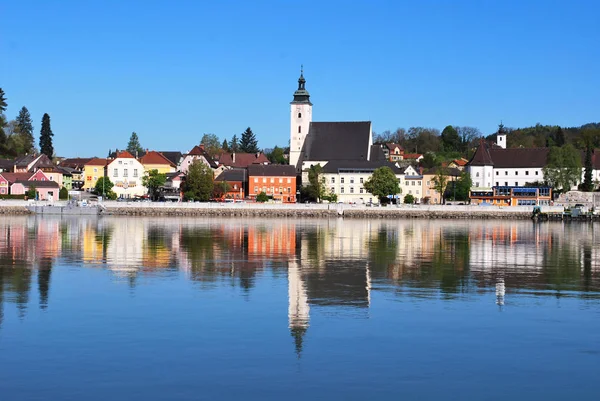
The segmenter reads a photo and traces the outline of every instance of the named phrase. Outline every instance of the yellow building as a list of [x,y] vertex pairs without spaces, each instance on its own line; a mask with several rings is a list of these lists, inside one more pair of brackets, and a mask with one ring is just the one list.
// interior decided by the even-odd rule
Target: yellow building
[[83,189],[86,190],[90,190],[94,188],[99,178],[105,176],[105,168],[107,164],[107,159],[95,158],[85,164],[83,170],[83,176],[84,180]]
[[148,151],[140,160],[140,161],[144,168],[144,171],[158,170],[158,173],[164,174],[176,171],[176,165],[164,156],[162,153],[154,151]]

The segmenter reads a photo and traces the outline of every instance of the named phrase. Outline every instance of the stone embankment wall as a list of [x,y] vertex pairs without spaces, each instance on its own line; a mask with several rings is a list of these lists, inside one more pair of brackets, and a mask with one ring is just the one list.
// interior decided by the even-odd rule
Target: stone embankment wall
[[23,215],[32,214],[23,206],[10,206],[0,205],[0,215]]

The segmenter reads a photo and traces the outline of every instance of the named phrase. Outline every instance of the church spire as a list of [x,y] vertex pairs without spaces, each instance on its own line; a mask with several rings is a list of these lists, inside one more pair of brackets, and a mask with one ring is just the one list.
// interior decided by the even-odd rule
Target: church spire
[[305,87],[306,81],[303,75],[303,65],[301,65],[301,72],[300,76],[298,80],[298,89],[295,91],[294,96],[292,103],[307,103],[313,105],[310,101],[310,96],[308,92]]

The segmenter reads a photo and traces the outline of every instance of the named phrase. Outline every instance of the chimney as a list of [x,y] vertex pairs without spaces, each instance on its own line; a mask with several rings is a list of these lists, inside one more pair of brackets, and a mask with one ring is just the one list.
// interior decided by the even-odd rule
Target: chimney
[[206,150],[205,149],[204,144],[200,144],[199,146],[202,151]]
[[236,152],[232,153],[232,164],[235,164],[235,153]]

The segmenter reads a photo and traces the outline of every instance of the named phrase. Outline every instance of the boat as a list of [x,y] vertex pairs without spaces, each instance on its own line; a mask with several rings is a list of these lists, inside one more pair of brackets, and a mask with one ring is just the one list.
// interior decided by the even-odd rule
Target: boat
[[91,204],[86,201],[80,201],[70,200],[66,205],[42,204],[44,205],[37,204],[33,204],[26,206],[27,210],[35,214],[48,215],[100,215],[107,209],[101,204]]

